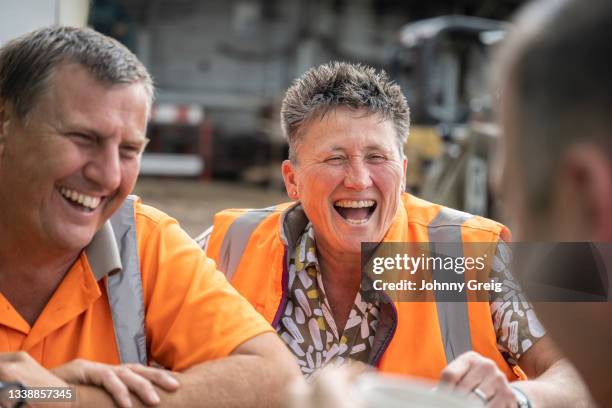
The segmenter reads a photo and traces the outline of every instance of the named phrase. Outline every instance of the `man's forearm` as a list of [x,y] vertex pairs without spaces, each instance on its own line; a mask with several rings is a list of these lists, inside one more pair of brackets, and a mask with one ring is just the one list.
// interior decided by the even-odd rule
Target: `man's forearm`
[[85,385],[79,384],[77,385],[73,385],[76,389],[76,396],[77,394],[76,402],[74,406],[80,408],[92,407],[93,406],[102,408],[109,407],[117,407],[111,395],[102,388],[94,385]]
[[288,384],[300,375],[298,370],[285,370],[275,363],[260,356],[252,355],[233,355],[223,359],[209,362],[196,366],[177,376],[181,386],[177,392],[160,394],[163,406],[178,406],[201,405],[220,407],[268,407],[281,406],[285,400]]
[[[221,359],[200,364],[182,373],[174,374],[181,384],[176,392],[169,392],[156,388],[161,400],[159,406],[168,407],[210,406],[215,407],[269,407],[282,406],[285,398],[287,386],[296,376],[294,372],[283,372],[278,365],[259,356],[251,355],[234,355]],[[115,407],[114,401],[110,394],[100,387],[83,385],[77,385],[77,406],[82,407],[96,406],[103,407]],[[134,407],[147,406],[132,393],[132,403]]]
[[[229,356],[199,364],[179,373],[172,373],[179,385],[175,391],[168,391],[156,386],[152,383],[160,399],[159,405],[165,407],[205,406],[218,407],[273,407],[283,405],[288,384],[297,379],[304,381],[293,356],[274,332],[267,332],[256,336],[240,344]],[[113,398],[104,389],[93,387],[78,387],[79,406],[113,406]],[[143,402],[132,392],[131,397],[132,406],[145,406]]]
[[534,407],[566,407],[570,408],[581,407],[593,407],[595,406],[585,385],[576,371],[565,359],[558,361],[551,366],[541,375],[537,379],[512,383],[518,388],[525,392]]

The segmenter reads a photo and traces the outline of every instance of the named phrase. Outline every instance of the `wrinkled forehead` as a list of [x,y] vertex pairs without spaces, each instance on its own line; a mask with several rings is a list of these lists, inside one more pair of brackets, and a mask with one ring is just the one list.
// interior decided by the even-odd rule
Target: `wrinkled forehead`
[[153,92],[151,86],[144,81],[124,82],[112,82],[106,79],[100,78],[88,67],[77,62],[69,61],[65,61],[53,68],[41,84],[40,88],[34,98],[31,111],[36,109],[42,101],[49,98],[53,99],[76,85],[86,93],[89,85],[98,85],[106,89],[110,92],[118,89],[132,87],[141,87],[146,94],[147,110],[147,118],[150,117],[153,101]]
[[403,149],[394,124],[392,120],[384,117],[382,113],[370,111],[366,108],[360,108],[354,109],[349,107],[341,106],[318,111],[300,126],[296,140],[296,152],[304,147],[327,150],[331,149],[338,150],[354,148],[381,149],[398,149],[403,155]]
[[94,134],[101,136],[120,135],[133,135],[129,138],[144,139],[150,108],[148,104],[149,99],[144,86],[138,83],[132,84],[109,84],[97,79],[86,70],[79,66],[70,66],[56,72],[47,90],[39,99],[27,121],[31,124],[37,124],[63,132],[75,131]]

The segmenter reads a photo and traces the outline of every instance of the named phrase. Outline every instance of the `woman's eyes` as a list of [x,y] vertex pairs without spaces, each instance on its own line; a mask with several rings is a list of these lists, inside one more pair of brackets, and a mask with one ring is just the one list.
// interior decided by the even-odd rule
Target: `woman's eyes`
[[343,156],[333,156],[326,159],[325,162],[331,164],[338,164],[345,163],[343,162],[347,159]]
[[367,156],[367,161],[373,163],[380,163],[385,161],[386,159],[387,158],[383,155],[379,154],[372,154]]

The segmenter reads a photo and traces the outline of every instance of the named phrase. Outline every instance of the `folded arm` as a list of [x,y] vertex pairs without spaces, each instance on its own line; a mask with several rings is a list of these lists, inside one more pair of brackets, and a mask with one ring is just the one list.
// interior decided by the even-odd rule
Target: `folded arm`
[[[168,407],[204,406],[227,407],[274,407],[283,405],[288,384],[296,380],[302,380],[294,358],[274,333],[264,333],[247,341],[235,349],[228,357],[203,363],[175,375],[180,384],[179,389],[173,392],[156,387],[161,400],[161,406]],[[112,406],[111,395],[99,388],[87,387],[79,387],[80,402],[84,405]],[[133,407],[145,404],[132,393]]]

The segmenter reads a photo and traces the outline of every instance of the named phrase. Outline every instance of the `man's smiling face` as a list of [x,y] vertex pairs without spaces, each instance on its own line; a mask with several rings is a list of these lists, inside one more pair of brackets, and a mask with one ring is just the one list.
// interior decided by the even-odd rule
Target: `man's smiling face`
[[43,245],[63,250],[78,251],[88,245],[96,232],[120,206],[135,184],[139,170],[140,154],[146,143],[145,133],[150,99],[142,84],[111,85],[100,82],[84,67],[75,63],[64,63],[57,68],[50,79],[48,89],[40,95],[35,105],[24,120],[18,118],[10,104],[2,102],[0,135],[3,141],[0,153],[0,196],[2,200],[0,207],[6,225],[13,225],[36,246]]

